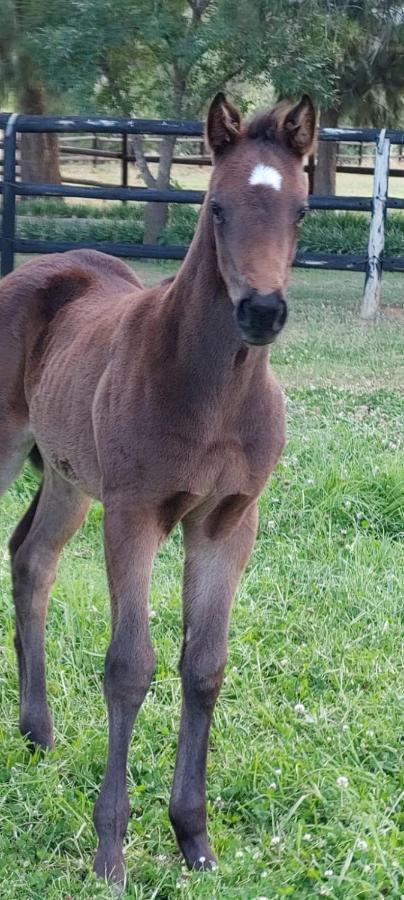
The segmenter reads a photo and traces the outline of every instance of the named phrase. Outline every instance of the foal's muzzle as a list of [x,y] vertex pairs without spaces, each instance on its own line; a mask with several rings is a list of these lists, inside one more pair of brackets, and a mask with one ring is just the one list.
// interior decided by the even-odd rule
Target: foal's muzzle
[[282,329],[287,319],[287,305],[280,292],[274,292],[268,295],[261,295],[254,290],[251,295],[241,300],[236,308],[236,319],[245,341],[250,344],[261,345],[272,343]]

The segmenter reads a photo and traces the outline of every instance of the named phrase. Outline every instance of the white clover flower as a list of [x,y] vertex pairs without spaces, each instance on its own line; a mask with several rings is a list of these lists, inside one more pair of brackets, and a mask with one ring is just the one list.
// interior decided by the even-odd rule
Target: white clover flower
[[325,877],[329,878],[333,876],[333,874],[334,874],[332,869],[326,869],[324,873]]
[[279,776],[283,773],[282,772],[281,768],[277,768],[274,770],[274,774],[278,776]]
[[243,856],[243,851],[240,849],[235,852],[235,857],[238,858],[242,858]]
[[297,716],[303,716],[305,712],[305,708],[303,704],[301,703],[296,703],[294,707],[294,710]]
[[358,850],[362,851],[366,851],[368,849],[368,845],[366,840],[362,839],[358,839],[357,842],[356,847],[357,845]]
[[336,782],[337,786],[343,789],[347,788],[349,784],[349,780],[347,776],[343,775],[340,775],[336,780]]
[[303,836],[303,840],[307,842],[310,842],[312,838],[310,834],[311,833],[305,833]]
[[275,836],[277,835],[273,836],[270,843],[271,847],[276,847],[280,845],[281,841],[281,840],[280,836]]
[[271,782],[269,786],[270,791],[271,790],[275,790],[277,789],[277,785],[276,782]]

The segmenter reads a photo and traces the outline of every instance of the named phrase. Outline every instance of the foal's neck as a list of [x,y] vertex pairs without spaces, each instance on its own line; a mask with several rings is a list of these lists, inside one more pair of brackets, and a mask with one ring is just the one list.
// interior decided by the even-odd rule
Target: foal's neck
[[227,384],[235,377],[239,383],[242,370],[249,379],[252,369],[267,366],[268,348],[250,348],[244,343],[234,315],[234,308],[219,272],[213,228],[205,201],[194,237],[186,257],[169,291],[165,301],[168,316],[175,322],[176,343],[175,348],[176,362],[189,376],[198,381],[205,390]]

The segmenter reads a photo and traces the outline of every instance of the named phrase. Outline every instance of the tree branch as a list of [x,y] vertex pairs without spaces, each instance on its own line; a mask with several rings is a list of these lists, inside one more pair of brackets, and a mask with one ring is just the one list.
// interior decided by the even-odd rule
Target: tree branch
[[193,20],[200,20],[211,2],[211,0],[188,0],[189,6],[191,7],[193,15]]

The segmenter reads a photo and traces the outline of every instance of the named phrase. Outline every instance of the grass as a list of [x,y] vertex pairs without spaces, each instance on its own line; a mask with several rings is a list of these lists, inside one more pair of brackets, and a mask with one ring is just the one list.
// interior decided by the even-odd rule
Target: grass
[[[232,617],[227,675],[215,716],[210,745],[208,792],[211,836],[221,863],[217,875],[186,873],[182,867],[168,823],[167,805],[173,768],[180,699],[176,667],[180,638],[181,539],[177,530],[162,549],[155,568],[151,596],[152,630],[159,663],[153,684],[139,717],[130,753],[129,784],[132,813],[126,845],[128,897],[140,900],[181,898],[246,900],[327,897],[349,900],[403,897],[403,696],[402,626],[404,507],[404,330],[399,320],[382,319],[377,327],[362,328],[353,313],[363,281],[353,273],[293,272],[290,291],[290,322],[272,353],[272,365],[286,390],[289,440],[285,454],[261,500],[259,533],[256,548],[241,586]],[[96,841],[91,823],[92,806],[103,774],[106,749],[106,719],[101,687],[103,660],[109,637],[109,613],[100,534],[101,509],[94,504],[84,526],[65,551],[51,600],[47,640],[49,692],[56,725],[57,749],[43,758],[29,757],[17,730],[17,687],[12,639],[13,623],[6,540],[33,493],[35,477],[28,469],[2,500],[0,516],[0,622],[2,653],[0,657],[1,746],[0,761],[0,897],[5,900],[108,898],[113,893],[89,874]],[[384,299],[393,304],[402,296],[402,276],[384,276]],[[144,263],[141,274],[150,283],[163,270]]]

